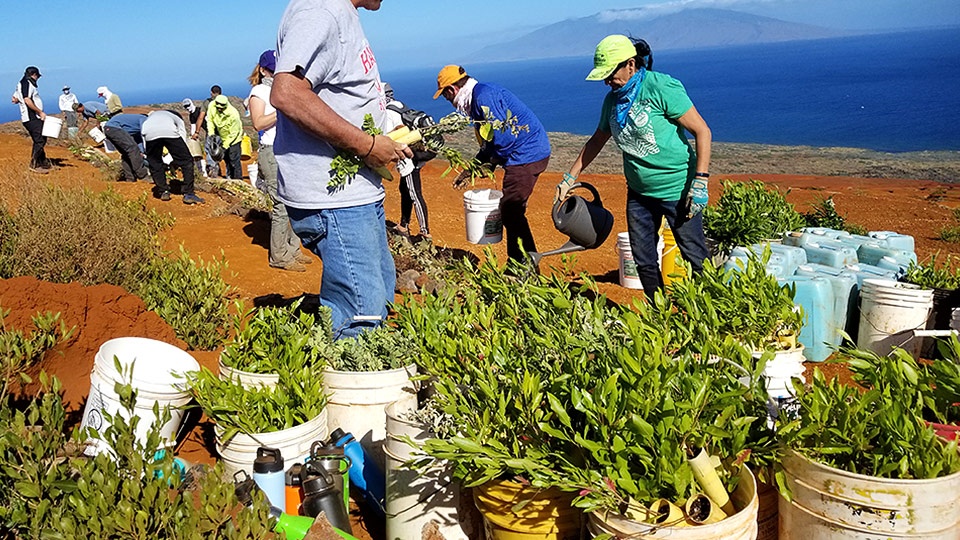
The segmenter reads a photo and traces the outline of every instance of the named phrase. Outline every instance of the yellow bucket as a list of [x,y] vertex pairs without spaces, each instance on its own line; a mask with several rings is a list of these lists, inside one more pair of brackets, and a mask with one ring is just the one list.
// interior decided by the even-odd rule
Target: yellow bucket
[[246,161],[252,157],[252,142],[249,136],[243,135],[241,142],[241,158]]
[[[665,286],[669,285],[674,281],[686,277],[685,267],[681,264],[677,265],[677,258],[681,256],[672,231],[664,219],[660,231],[664,244],[661,261],[661,271],[663,282]],[[670,277],[671,274],[680,274],[682,277]]]
[[575,540],[579,538],[582,515],[581,511],[571,505],[574,495],[554,489],[542,490],[509,481],[492,481],[473,489],[475,503],[483,517],[488,540]]

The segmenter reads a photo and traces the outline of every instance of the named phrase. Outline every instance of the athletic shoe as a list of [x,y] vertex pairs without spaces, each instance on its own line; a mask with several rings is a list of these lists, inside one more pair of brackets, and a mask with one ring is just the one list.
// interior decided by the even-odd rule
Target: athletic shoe
[[183,203],[189,205],[197,204],[201,204],[205,203],[205,200],[201,198],[194,194],[187,194],[183,196]]
[[169,191],[165,191],[161,193],[160,197],[159,197],[161,201],[170,201],[171,199],[171,194]]

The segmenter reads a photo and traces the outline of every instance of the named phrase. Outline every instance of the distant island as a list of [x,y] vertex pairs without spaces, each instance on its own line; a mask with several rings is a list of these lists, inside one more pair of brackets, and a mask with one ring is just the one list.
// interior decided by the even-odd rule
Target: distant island
[[690,9],[663,15],[659,15],[644,8],[620,10],[607,10],[584,18],[570,19],[545,26],[513,40],[484,47],[470,56],[477,62],[519,61],[533,59],[592,56],[596,44],[604,37],[611,34],[622,34],[646,40],[655,51],[674,49],[688,49],[831,38],[854,35],[854,32],[796,23],[729,10],[713,9]]

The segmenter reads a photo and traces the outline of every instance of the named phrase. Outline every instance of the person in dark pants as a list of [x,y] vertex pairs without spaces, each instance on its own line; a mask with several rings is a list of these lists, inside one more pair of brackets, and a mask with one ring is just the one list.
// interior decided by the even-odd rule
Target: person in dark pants
[[141,114],[117,114],[105,123],[103,131],[106,137],[116,148],[121,153],[122,169],[119,181],[126,181],[135,182],[139,179],[146,179],[149,173],[144,163],[142,151],[139,145],[142,141],[141,128],[146,116]]
[[[509,115],[517,124],[492,131],[487,140],[480,136],[481,148],[476,159],[492,168],[500,164],[506,170],[503,179],[503,196],[500,202],[500,211],[507,238],[507,254],[511,260],[526,261],[526,253],[537,252],[534,240],[526,215],[527,202],[541,173],[545,171],[551,154],[551,148],[545,129],[534,113],[512,93],[499,85],[478,82],[467,74],[461,66],[447,65],[438,73],[438,88],[433,99],[443,96],[460,112],[476,122],[492,120],[506,121]],[[471,171],[463,170],[454,182],[456,187],[465,186],[470,179]],[[478,135],[482,132],[477,125]]]
[[30,170],[40,173],[48,173],[52,167],[50,162],[47,158],[45,152],[46,137],[42,135],[43,124],[46,116],[43,110],[43,105],[37,89],[37,82],[41,75],[39,69],[34,66],[30,66],[25,69],[23,78],[19,81],[13,100],[19,105],[22,123],[33,141],[29,166]]
[[[610,35],[597,44],[593,68],[586,80],[604,81],[611,89],[603,101],[598,129],[586,143],[556,191],[555,201],[564,199],[580,173],[595,159],[608,140],[613,139],[623,154],[624,172],[628,190],[626,211],[631,250],[645,294],[650,301],[663,286],[657,247],[661,224],[664,220],[671,229],[683,258],[689,262],[694,273],[700,273],[707,254],[701,211],[706,205],[712,135],[710,129],[693,104],[682,84],[668,75],[652,70],[653,58],[649,45],[644,40],[635,40],[622,35]],[[686,137],[686,131],[695,137],[695,151]]]
[[168,201],[172,198],[166,178],[166,168],[163,162],[163,153],[165,149],[171,157],[173,166],[180,169],[183,178],[182,189],[184,205],[200,204],[206,202],[194,193],[194,168],[193,158],[186,144],[187,132],[182,117],[174,111],[162,110],[152,112],[142,123],[142,133],[146,146],[147,158],[150,168],[150,173],[155,185],[156,194],[162,201]]
[[[414,210],[419,226],[419,232],[422,238],[432,239],[429,230],[427,205],[422,191],[421,170],[425,163],[437,155],[426,150],[414,151],[414,157],[401,160],[396,164],[402,180],[398,183],[401,198],[401,215],[399,223],[394,229],[399,234],[409,236],[409,227]],[[388,131],[404,126],[413,129],[417,129],[429,126],[435,123],[431,117],[425,113],[409,109],[401,102],[395,99],[393,88],[388,83],[384,83],[383,88],[387,101],[386,110],[388,121],[387,127]],[[405,120],[405,112],[408,116]]]

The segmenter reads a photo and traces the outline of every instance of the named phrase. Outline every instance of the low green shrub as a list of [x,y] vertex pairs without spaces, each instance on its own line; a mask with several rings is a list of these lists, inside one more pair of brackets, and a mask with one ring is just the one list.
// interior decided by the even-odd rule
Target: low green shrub
[[0,401],[4,400],[12,384],[17,381],[28,384],[33,381],[27,373],[28,369],[40,362],[46,352],[62,342],[69,340],[76,327],[68,329],[58,313],[37,313],[32,319],[34,329],[28,337],[22,330],[8,328],[5,321],[10,312],[0,307],[0,378]]
[[911,263],[904,276],[904,280],[928,289],[944,289],[951,290],[960,288],[960,267],[952,268],[951,263],[951,257],[949,257],[940,265],[937,260],[938,254],[933,254],[925,263]]
[[227,298],[233,292],[223,279],[222,274],[226,267],[225,259],[205,263],[201,260],[194,261],[181,245],[179,257],[171,258],[156,256],[146,264],[142,280],[131,290],[143,299],[147,307],[159,314],[192,349],[210,350],[219,346],[226,337],[231,320]]
[[809,212],[802,214],[808,227],[822,227],[849,232],[853,234],[864,235],[868,232],[865,227],[855,224],[848,223],[845,217],[838,212],[832,197],[828,197],[819,199],[812,204]]
[[941,229],[938,234],[938,238],[949,243],[960,243],[960,208],[958,208],[953,210],[953,219],[954,221],[953,225],[947,226]]
[[[209,470],[199,466],[191,469],[184,482],[174,471],[172,452],[165,452],[162,458],[156,459],[160,438],[156,423],[144,443],[135,436],[137,417],[128,422],[119,415],[107,415],[109,426],[101,435],[113,450],[114,455],[105,452],[91,459],[81,454],[87,434],[75,430],[71,436],[65,432],[66,411],[63,405],[60,382],[41,373],[39,380],[44,390],[20,411],[5,399],[0,408],[0,537],[27,540],[97,538],[235,540],[274,538],[271,529],[274,523],[263,495],[255,494],[252,507],[241,509],[232,483],[222,483],[222,466]],[[129,385],[117,385],[127,415],[133,410],[136,394]],[[158,418],[169,418],[169,411],[156,411]]]
[[728,252],[735,246],[748,246],[766,239],[779,237],[783,232],[796,230],[804,226],[806,222],[803,216],[794,209],[793,205],[787,202],[784,195],[777,190],[768,188],[761,182],[756,180],[742,183],[727,181],[723,183],[723,192],[716,206],[708,206],[703,213],[704,230],[707,236],[717,242],[717,246],[721,251]]

